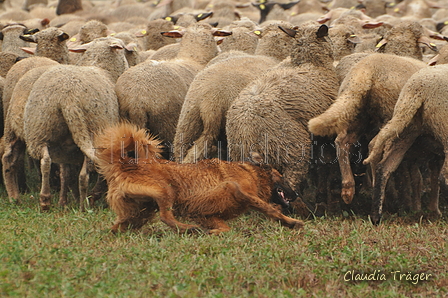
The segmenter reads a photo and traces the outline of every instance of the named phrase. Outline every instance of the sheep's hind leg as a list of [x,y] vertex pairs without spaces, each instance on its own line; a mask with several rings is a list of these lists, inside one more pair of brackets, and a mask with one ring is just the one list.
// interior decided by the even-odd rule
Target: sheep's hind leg
[[349,133],[345,132],[341,133],[336,137],[335,142],[338,157],[338,161],[341,173],[342,179],[342,185],[341,196],[343,200],[346,204],[350,204],[352,202],[355,192],[355,182],[353,173],[351,168],[350,161],[350,155],[349,153],[350,149],[350,145],[354,143],[357,139],[356,133]]
[[42,181],[41,180],[40,202],[40,206],[42,211],[50,210],[49,209],[51,204],[50,181],[51,164],[51,160],[47,146],[42,147],[41,169]]
[[60,186],[59,203],[58,201],[59,206],[66,206],[67,204],[67,199],[68,187],[67,183],[68,181],[69,169],[67,165],[65,164],[61,164],[59,165],[60,171]]
[[25,148],[25,144],[21,140],[16,140],[7,144],[2,158],[3,168],[2,170],[6,189],[7,191],[10,202],[19,202],[20,196],[18,174],[20,163],[20,157],[24,155]]
[[440,174],[442,170],[442,165],[444,168],[445,164],[441,162],[441,158],[436,157],[429,162],[430,176],[431,189],[430,190],[430,196],[429,194],[430,199],[428,208],[434,218],[439,218],[442,214],[439,208],[439,193],[440,189],[439,180]]
[[382,216],[382,209],[385,196],[385,192],[386,186],[391,174],[396,170],[402,161],[405,154],[414,142],[418,135],[418,131],[414,131],[404,137],[399,139],[397,138],[391,143],[390,147],[384,150],[383,158],[379,164],[375,168],[374,188],[373,192],[372,209],[371,219],[372,223],[376,225],[379,224]]
[[80,210],[81,212],[85,211],[87,203],[87,194],[89,178],[88,164],[89,160],[85,155],[82,167],[79,174],[79,183],[80,203]]

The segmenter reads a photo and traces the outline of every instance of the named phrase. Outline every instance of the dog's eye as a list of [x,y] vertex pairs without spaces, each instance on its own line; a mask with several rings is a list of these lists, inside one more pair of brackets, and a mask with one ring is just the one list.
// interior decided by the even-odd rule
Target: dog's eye
[[276,190],[279,194],[283,194],[283,190],[281,188],[277,188]]

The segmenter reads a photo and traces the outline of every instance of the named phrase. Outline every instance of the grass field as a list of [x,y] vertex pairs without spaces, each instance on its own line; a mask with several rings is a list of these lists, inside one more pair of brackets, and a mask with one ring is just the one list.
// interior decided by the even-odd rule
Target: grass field
[[257,213],[251,213],[229,222],[233,230],[221,236],[197,235],[179,235],[158,221],[145,227],[142,232],[113,235],[108,230],[115,216],[108,208],[96,208],[80,214],[75,207],[63,208],[54,207],[50,212],[40,213],[36,199],[27,197],[21,206],[8,203],[3,191],[0,203],[0,296],[5,297],[448,297],[448,221],[412,220],[390,216],[378,227],[372,226],[365,217],[307,219],[305,229],[299,231],[287,229]]

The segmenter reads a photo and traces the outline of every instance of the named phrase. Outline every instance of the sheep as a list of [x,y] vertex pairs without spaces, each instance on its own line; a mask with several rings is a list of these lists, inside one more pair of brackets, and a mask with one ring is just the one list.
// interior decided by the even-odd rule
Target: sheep
[[31,57],[20,61],[13,65],[9,72],[7,74],[5,80],[5,87],[3,91],[3,100],[2,98],[3,113],[5,117],[8,110],[11,97],[16,84],[23,75],[30,70],[36,67],[47,65],[57,65],[57,62],[49,58],[36,56],[37,57]]
[[260,13],[260,18],[258,22],[260,24],[261,24],[266,21],[273,20],[284,20],[286,21],[288,17],[285,12],[285,10],[290,9],[300,1],[295,1],[293,2],[286,3],[268,2],[252,3],[252,5],[259,9]]
[[381,41],[377,45],[377,52],[382,53],[390,53],[405,56],[413,57],[420,60],[423,60],[423,55],[419,44],[424,44],[434,51],[437,50],[436,46],[431,42],[427,36],[439,39],[444,39],[442,36],[430,33],[428,29],[425,29],[420,23],[413,21],[403,21],[393,27],[386,33]]
[[[23,122],[23,114],[26,101],[31,91],[31,87],[38,78],[47,70],[57,64],[56,62],[48,65],[33,68],[24,74],[18,81],[13,91],[12,96],[9,102],[12,103],[5,110],[5,126],[2,141],[5,145],[5,152],[1,152],[5,159],[2,161],[3,167],[3,175],[7,192],[11,202],[15,201],[20,202],[19,185],[24,175],[22,172],[23,166],[23,157],[26,149],[24,141]],[[65,187],[61,187],[61,198],[66,196]]]
[[[85,51],[82,59],[88,59],[97,66],[63,65],[56,65],[45,71],[34,83],[25,104],[23,112],[23,137],[30,156],[41,161],[42,185],[40,193],[40,206],[42,210],[47,210],[50,206],[49,170],[52,161],[61,164],[61,177],[66,177],[66,163],[81,163],[82,167],[79,176],[80,209],[84,211],[88,179],[88,160],[95,160],[94,149],[92,141],[93,135],[103,128],[118,122],[119,115],[117,98],[115,93],[113,80],[116,75],[110,73],[105,69],[124,69],[127,65],[123,50],[124,45],[121,40],[110,37],[96,40],[91,43],[83,45],[78,51]],[[17,154],[14,150],[13,143],[5,144],[6,148],[2,159],[6,164],[5,168],[12,169],[16,166],[12,162]],[[109,59],[96,59],[95,55],[104,55],[104,47],[119,54],[109,55]],[[11,175],[5,175],[5,184],[9,185],[14,182],[9,180]],[[9,198],[15,195],[8,193]]]
[[256,30],[261,37],[256,51],[257,55],[243,55],[239,52],[233,52],[220,63],[216,61],[222,54],[209,63],[209,66],[197,75],[189,89],[179,117],[174,141],[175,159],[189,164],[203,158],[208,155],[213,156],[217,154],[216,148],[216,141],[222,141],[226,138],[223,136],[226,122],[225,115],[231,104],[245,86],[259,75],[281,61],[289,55],[295,45],[295,41],[279,29],[279,25],[288,28],[294,28],[290,23],[280,22],[276,25],[273,24],[262,30]]
[[[418,142],[417,137],[426,136],[425,142],[420,142],[419,153],[430,151],[436,153],[439,157],[429,161],[432,179],[430,201],[428,208],[437,217],[441,216],[438,204],[439,199],[438,194],[439,190],[438,179],[441,172],[446,184],[448,180],[448,138],[448,131],[445,125],[447,110],[447,95],[448,90],[446,80],[448,73],[448,64],[424,68],[413,74],[402,88],[391,118],[381,129],[369,145],[370,152],[368,157],[364,160],[364,164],[370,164],[374,175],[374,189],[371,218],[373,223],[378,224],[382,216],[382,207],[385,196],[385,186],[390,176],[400,164],[405,154],[412,145]],[[425,152],[426,159],[430,159],[431,155]],[[435,140],[427,140],[430,138]]]
[[369,140],[382,125],[391,118],[393,109],[401,88],[412,74],[426,66],[424,62],[412,58],[380,53],[376,53],[367,56],[358,62],[349,72],[341,84],[337,100],[322,114],[310,120],[308,124],[309,131],[318,136],[332,136],[337,135],[335,142],[337,150],[340,169],[342,177],[342,188],[341,195],[343,200],[347,205],[352,202],[355,190],[355,181],[350,167],[349,152],[350,145],[355,143],[360,138],[361,134],[365,134]]
[[275,165],[284,175],[288,182],[298,190],[308,171],[310,160],[311,139],[306,127],[307,121],[323,112],[335,100],[339,86],[333,66],[333,53],[331,43],[328,38],[328,27],[324,25],[318,26],[311,24],[300,27],[296,30],[282,28],[294,40],[296,44],[291,53],[291,59],[287,59],[278,66],[251,82],[241,92],[227,112],[226,132],[228,140],[229,158],[234,161],[244,160],[249,151],[257,150],[264,155],[265,161]]
[[80,0],[58,0],[58,1],[56,9],[56,14],[59,15],[66,14],[70,14],[83,9],[82,1]]
[[16,54],[22,56],[27,57],[31,56],[24,53],[20,48],[29,46],[29,43],[24,41],[19,38],[21,35],[29,33],[29,31],[24,24],[11,23],[13,24],[6,25],[1,31],[0,34],[0,40],[2,40],[2,47],[1,52],[8,52]]
[[145,30],[141,30],[136,36],[138,37],[142,37],[144,45],[143,50],[157,50],[162,47],[166,45],[176,43],[175,39],[165,37],[160,34],[161,32],[165,32],[169,31],[174,30],[174,24],[170,21],[163,19],[159,19],[148,22],[147,28]]
[[33,34],[26,34],[19,36],[23,40],[29,42],[38,43],[35,49],[26,48],[22,49],[27,52],[35,55],[49,58],[63,64],[68,64],[69,62],[68,49],[65,41],[69,38],[68,34],[57,28],[51,27]]
[[87,44],[81,45],[79,47],[71,49],[70,50],[77,53],[84,52],[82,56],[78,61],[76,65],[78,66],[101,65],[102,69],[106,70],[109,77],[115,83],[121,74],[125,72],[129,67],[126,57],[123,53],[126,49],[122,40],[112,37],[105,37],[101,38],[98,38]]
[[252,54],[254,54],[258,45],[259,37],[255,34],[251,34],[251,32],[256,31],[256,24],[244,17],[241,21],[237,21],[233,22],[228,26],[224,29],[232,31],[232,35],[224,38],[220,45],[221,52],[224,52],[233,50],[242,51]]
[[146,61],[131,68],[120,76],[116,85],[116,91],[120,105],[120,115],[137,125],[148,128],[166,142],[172,144],[174,137],[177,122],[184,99],[191,82],[196,74],[219,52],[213,35],[229,35],[229,32],[213,29],[209,24],[201,23],[195,23],[187,28],[183,35],[178,31],[171,31],[164,34],[178,38],[182,37],[180,44],[180,49],[176,59],[164,62]]

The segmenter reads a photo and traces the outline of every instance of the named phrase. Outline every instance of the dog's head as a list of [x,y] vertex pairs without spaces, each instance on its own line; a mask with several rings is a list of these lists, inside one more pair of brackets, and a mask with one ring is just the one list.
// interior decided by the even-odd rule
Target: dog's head
[[291,188],[289,184],[279,172],[263,161],[263,159],[259,154],[255,152],[251,152],[250,157],[252,164],[259,166],[265,170],[271,177],[273,184],[273,188],[271,194],[271,202],[279,205],[284,208],[288,208],[291,202],[293,202],[299,195]]

